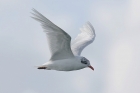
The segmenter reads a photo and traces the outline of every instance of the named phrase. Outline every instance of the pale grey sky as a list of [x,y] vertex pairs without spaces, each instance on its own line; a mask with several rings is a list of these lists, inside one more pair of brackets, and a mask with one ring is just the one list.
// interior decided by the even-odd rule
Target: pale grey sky
[[[117,1],[111,0],[72,0],[68,1],[64,0],[13,0],[0,0],[0,75],[0,93],[139,93],[140,91],[139,86],[140,88],[140,75],[139,71],[140,61],[140,41],[140,0],[118,0]],[[34,8],[40,12],[57,25],[66,31],[74,39],[80,31],[79,28],[83,26],[86,21],[90,21],[94,27],[96,32],[96,37],[94,42],[83,50],[82,55],[89,59],[95,70],[94,72],[87,68],[77,71],[69,72],[38,70],[33,66],[39,65],[49,60],[50,54],[48,48],[45,34],[39,23],[29,17],[31,16],[32,8]]]

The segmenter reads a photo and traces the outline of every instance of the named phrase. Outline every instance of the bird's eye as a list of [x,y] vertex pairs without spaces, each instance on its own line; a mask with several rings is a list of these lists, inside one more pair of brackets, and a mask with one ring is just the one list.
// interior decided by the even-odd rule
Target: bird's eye
[[81,61],[81,63],[86,64],[87,64],[87,61]]

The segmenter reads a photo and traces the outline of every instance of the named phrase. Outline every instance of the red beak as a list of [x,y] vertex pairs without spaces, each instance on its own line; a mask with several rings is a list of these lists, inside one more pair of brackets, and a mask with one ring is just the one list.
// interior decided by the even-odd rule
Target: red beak
[[91,66],[87,66],[90,68],[93,70],[95,69]]

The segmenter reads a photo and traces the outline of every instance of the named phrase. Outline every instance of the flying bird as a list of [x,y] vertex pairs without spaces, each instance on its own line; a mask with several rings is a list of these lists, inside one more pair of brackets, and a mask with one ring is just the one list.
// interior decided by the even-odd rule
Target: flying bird
[[51,53],[51,57],[49,61],[45,63],[40,66],[36,67],[39,69],[51,70],[64,71],[68,71],[79,70],[88,67],[94,70],[94,69],[91,65],[89,60],[81,55],[82,50],[88,45],[92,43],[94,41],[96,34],[95,36],[95,31],[93,27],[90,22],[87,22],[81,29],[80,28],[81,32],[75,39],[73,43],[71,43],[71,36],[59,27],[53,23],[48,19],[40,13],[37,10],[33,9],[33,16],[32,18],[40,22],[43,28],[45,33],[46,33],[49,49]]

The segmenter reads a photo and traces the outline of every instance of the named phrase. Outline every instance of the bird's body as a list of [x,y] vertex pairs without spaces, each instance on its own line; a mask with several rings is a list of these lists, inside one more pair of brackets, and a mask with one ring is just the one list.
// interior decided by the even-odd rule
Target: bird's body
[[49,47],[51,54],[52,54],[50,60],[37,68],[40,69],[52,70],[65,71],[69,71],[78,70],[86,67],[90,67],[93,71],[94,69],[90,64],[89,60],[84,57],[83,57],[80,55],[83,49],[88,45],[94,41],[95,37],[95,33],[94,29],[90,23],[88,21],[87,24],[81,29],[81,33],[79,34],[78,35],[72,44],[71,43],[71,37],[64,31],[60,28],[54,24],[44,16],[40,13],[37,11],[33,9],[34,13],[33,12],[34,17],[31,17],[34,19],[40,22],[43,28],[44,28],[44,32],[46,33]]
[[68,59],[64,59],[60,60],[52,61],[51,60],[42,65],[41,68],[43,66],[44,67],[45,66],[47,70],[53,70],[64,71],[68,71],[77,70],[81,69],[85,67],[85,65],[82,65],[81,67],[80,57],[77,57],[76,55],[76,57]]

